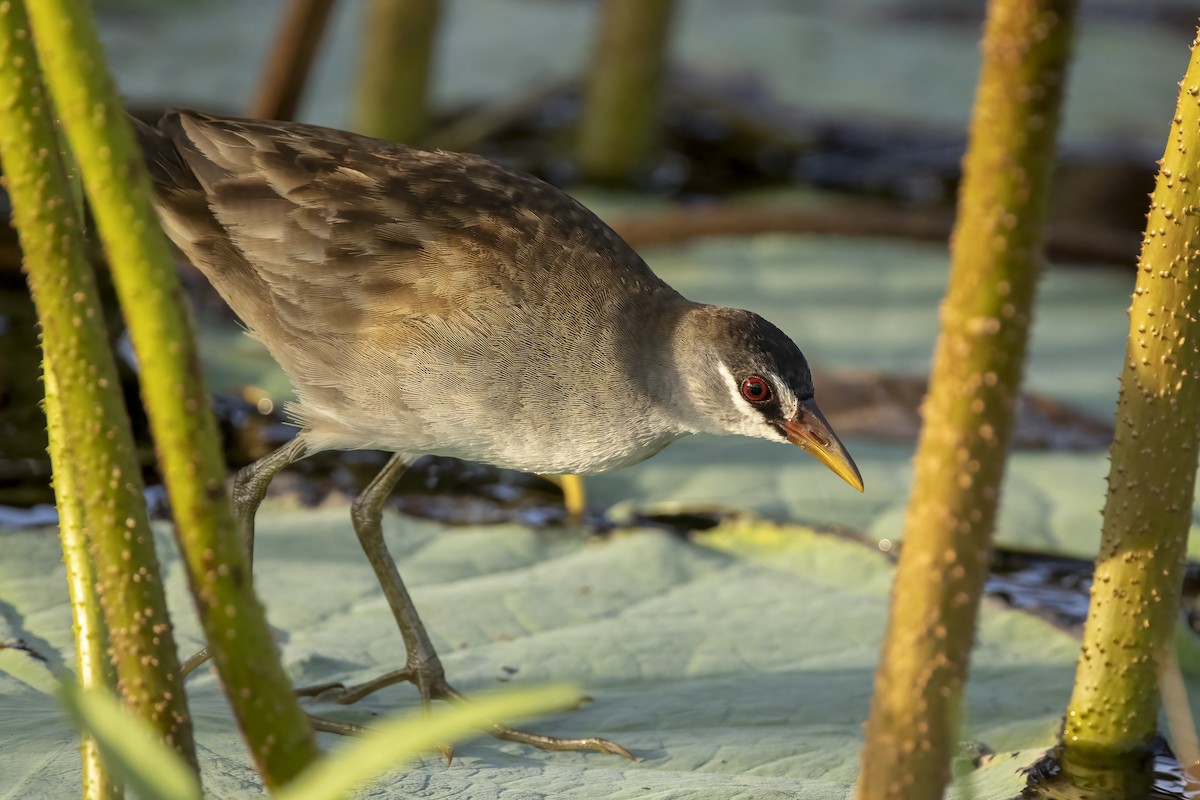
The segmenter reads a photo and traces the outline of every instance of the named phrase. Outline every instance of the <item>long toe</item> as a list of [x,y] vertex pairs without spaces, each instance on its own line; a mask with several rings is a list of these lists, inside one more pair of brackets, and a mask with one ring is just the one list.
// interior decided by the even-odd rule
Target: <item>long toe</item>
[[[297,689],[296,694],[302,697],[310,697],[322,702],[334,702],[344,705],[352,704],[380,690],[399,683],[414,683],[421,693],[424,706],[429,704],[429,689],[421,690],[422,682],[418,671],[407,667],[386,673],[366,682],[349,686],[341,682],[329,682],[311,685]],[[427,688],[429,681],[424,681]]]
[[362,736],[370,732],[370,728],[351,723],[334,720],[314,715],[307,714],[308,719],[313,729],[317,731],[332,733],[344,736]]
[[[336,682],[330,682],[297,689],[297,695],[342,704],[351,704],[378,690],[398,683],[409,682],[417,686],[424,707],[434,700],[463,704],[471,702],[447,682],[440,668],[425,670],[412,667],[406,667],[385,674],[365,683],[349,686]],[[613,741],[600,737],[562,738],[526,731],[491,722],[487,731],[496,738],[551,751],[593,751],[616,755],[632,760],[638,760],[630,751]],[[346,735],[360,735],[368,729],[359,726],[309,715],[316,730]],[[439,749],[449,764],[453,759],[453,747],[442,745]]]
[[296,697],[306,697],[313,698],[320,701],[331,700],[335,701],[342,691],[346,688],[344,684],[340,682],[332,681],[297,688],[295,691]]
[[624,747],[613,741],[599,737],[563,738],[534,733],[493,723],[490,732],[495,738],[519,743],[550,751],[581,751],[588,750],[621,756],[632,761],[640,760]]
[[210,660],[210,655],[206,647],[196,652],[185,661],[181,667],[181,676],[186,679],[193,671],[205,663]]
[[352,704],[375,692],[399,683],[410,683],[417,687],[422,704],[427,707],[434,699],[450,699],[454,690],[448,687],[440,662],[435,660],[432,664],[410,665],[383,674],[373,679],[359,684],[347,685],[341,682],[326,682],[297,689],[297,696],[310,697],[323,702],[334,702],[344,705]]
[[[489,731],[495,738],[527,745],[543,750],[554,751],[581,751],[588,750],[621,756],[632,761],[639,760],[632,753],[622,746],[610,740],[600,737],[564,738],[550,736],[526,731],[493,722],[489,726]],[[451,686],[443,681],[435,698],[458,703],[471,702]]]

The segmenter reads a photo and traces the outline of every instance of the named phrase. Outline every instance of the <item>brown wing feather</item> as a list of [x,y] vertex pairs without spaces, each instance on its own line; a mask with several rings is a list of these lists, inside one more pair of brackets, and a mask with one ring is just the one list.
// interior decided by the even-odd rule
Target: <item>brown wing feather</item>
[[[396,315],[447,313],[476,291],[497,290],[510,293],[517,303],[528,283],[522,251],[549,244],[556,250],[557,263],[569,262],[573,250],[610,270],[615,266],[628,271],[628,280],[663,286],[624,242],[579,204],[545,183],[474,156],[425,151],[313,126],[221,119],[175,111],[162,119],[158,130],[174,149],[169,169],[157,171],[156,183],[165,178],[164,203],[179,216],[204,217],[196,193],[203,193],[209,214],[262,277],[269,293],[293,301],[317,298],[345,311],[321,315],[323,331],[352,333],[361,324],[376,324]],[[201,241],[180,243],[190,256],[211,245],[212,225],[204,225]],[[225,261],[211,266],[210,278],[220,284]],[[483,260],[493,267],[485,272],[473,267]]]
[[[614,359],[616,337],[641,335],[642,321],[634,313],[614,314],[614,303],[627,305],[646,292],[674,294],[615,233],[575,201],[546,183],[471,155],[426,151],[313,126],[228,119],[177,110],[141,133],[166,230],[291,376],[301,402],[293,411],[310,430],[331,431],[329,446],[369,447],[385,426],[411,432],[431,427],[426,396],[457,393],[461,405],[483,396],[507,405],[475,412],[502,420],[522,411],[525,392],[538,390],[538,376],[559,373],[567,350],[588,375],[592,359]],[[462,386],[490,374],[507,376],[515,384],[464,396]],[[462,433],[446,429],[417,446],[429,448]],[[552,314],[561,317],[555,331],[535,328]],[[518,358],[523,364],[499,368]]]

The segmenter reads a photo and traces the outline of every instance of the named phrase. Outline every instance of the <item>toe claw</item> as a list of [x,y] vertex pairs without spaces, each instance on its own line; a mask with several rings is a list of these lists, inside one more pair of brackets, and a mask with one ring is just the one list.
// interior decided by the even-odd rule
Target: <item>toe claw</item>
[[596,750],[614,755],[623,757],[631,761],[637,762],[641,760],[625,748],[617,743],[610,740],[599,738],[593,740],[597,743]]

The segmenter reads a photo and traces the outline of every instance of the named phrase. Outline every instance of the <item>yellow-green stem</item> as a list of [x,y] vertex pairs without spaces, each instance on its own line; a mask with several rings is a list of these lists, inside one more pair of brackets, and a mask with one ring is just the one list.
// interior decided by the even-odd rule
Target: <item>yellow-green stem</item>
[[585,92],[583,116],[580,123],[578,153],[582,169],[590,179],[615,182],[628,181],[637,168],[646,163],[659,126],[659,101],[665,65],[674,0],[606,0],[602,6],[602,16],[593,64]]
[[941,797],[958,728],[958,708],[966,676],[978,605],[987,573],[991,536],[1011,430],[1041,254],[1045,207],[1075,7],[1075,0],[991,0],[983,43],[983,62],[972,119],[952,248],[952,267],[915,464],[915,483],[907,514],[887,632],[876,679],[858,794],[861,799]]
[[[72,595],[88,606],[87,590],[76,585],[91,558],[110,637],[110,650],[123,700],[195,766],[191,726],[145,504],[139,466],[102,315],[94,275],[84,256],[81,222],[58,152],[58,143],[41,82],[23,0],[0,0],[0,152],[23,252],[28,282],[39,316],[50,397],[48,411],[57,433],[52,453],[61,513],[68,566],[73,567]],[[95,679],[104,672],[96,662],[97,630],[90,610],[78,622],[89,629],[79,645],[88,665],[80,677]],[[80,518],[86,520],[88,554],[82,553],[77,537]]]
[[439,0],[368,0],[364,13],[363,39],[353,128],[364,135],[413,144],[417,143],[426,132],[429,120],[429,88],[439,15]]
[[[77,677],[81,687],[115,690],[116,678],[106,654],[109,644],[103,612],[97,592],[95,574],[88,551],[83,510],[63,422],[63,401],[52,370],[44,363],[45,401],[49,446],[59,523],[59,535],[62,548],[72,612]],[[123,789],[101,759],[99,748],[93,738],[84,732],[80,739],[82,800],[116,800],[124,796]]]
[[154,212],[142,158],[110,80],[91,17],[79,0],[39,0],[28,7],[45,76],[80,169],[142,372],[142,392],[175,519],[177,535],[201,621],[228,699],[266,784],[271,788],[288,782],[318,755],[312,731],[276,655],[272,635],[254,592],[246,552],[236,530],[224,485],[225,471],[185,305],[171,255]]
[[1159,699],[1156,677],[1159,655],[1170,644],[1179,604],[1197,468],[1197,439],[1200,420],[1200,351],[1196,348],[1200,338],[1200,190],[1200,49],[1195,41],[1150,205],[1131,307],[1129,336],[1118,404],[1101,544],[1078,671],[1064,730],[1065,749],[1122,752],[1144,748],[1155,734]]

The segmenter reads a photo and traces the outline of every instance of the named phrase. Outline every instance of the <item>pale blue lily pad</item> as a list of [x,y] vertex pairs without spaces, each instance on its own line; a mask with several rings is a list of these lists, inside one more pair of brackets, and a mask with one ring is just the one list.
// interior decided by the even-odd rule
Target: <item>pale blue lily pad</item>
[[[642,756],[637,764],[598,754],[542,753],[484,738],[461,746],[450,769],[435,756],[376,785],[373,796],[501,798],[574,797],[850,797],[893,573],[888,556],[870,544],[898,537],[911,477],[912,446],[847,439],[868,486],[861,496],[795,448],[732,438],[699,438],[678,443],[643,465],[587,481],[593,502],[639,508],[663,502],[733,507],[792,525],[778,531],[762,523],[730,523],[690,543],[658,531],[626,531],[609,540],[589,541],[581,530],[536,531],[513,526],[455,528],[389,515],[386,534],[454,682],[468,693],[499,685],[567,681],[581,683],[594,701],[532,726],[549,734],[608,736]],[[945,251],[933,246],[772,235],[751,240],[714,240],[646,254],[654,267],[691,297],[756,308],[791,333],[820,368],[863,367],[918,373],[927,367],[946,270]],[[277,500],[260,514],[257,580],[290,673],[298,683],[363,680],[399,665],[403,652],[390,613],[352,536],[345,506],[299,510]],[[986,601],[969,684],[963,737],[1021,757],[970,774],[967,798],[1012,797],[1023,782],[1017,770],[1053,742],[1073,677],[1078,641],[1045,622]],[[1033,388],[1099,416],[1111,405],[1123,350],[1130,273],[1052,270],[1042,286],[1029,371]],[[1098,540],[1106,454],[1025,451],[1011,460],[997,536],[1005,544],[1091,556]],[[78,774],[75,740],[53,700],[14,674],[0,676],[0,786],[0,798],[71,795]],[[70,661],[70,621],[57,542],[50,531],[3,532],[4,557],[0,564],[3,636]],[[215,797],[244,797],[256,791],[256,778],[212,674],[204,672],[189,684],[208,791]],[[165,530],[158,534],[182,651],[189,652],[200,642],[178,560]],[[363,723],[413,704],[411,688],[397,686],[349,708],[316,703],[314,711]],[[258,352],[242,365],[237,379],[280,386],[279,372]],[[793,526],[797,523],[861,531],[867,545]],[[206,349],[210,361],[229,354],[228,346]]]
[[[509,526],[464,530],[389,516],[385,531],[453,680],[466,692],[571,679],[593,698],[581,708],[533,724],[538,731],[560,735],[602,735],[620,742],[642,757],[638,764],[599,754],[544,753],[482,737],[460,747],[450,768],[436,754],[376,785],[371,796],[504,798],[509,797],[847,797],[853,784],[892,574],[889,559],[868,547],[805,530],[746,523],[720,528],[693,544],[661,532],[635,531],[591,542],[578,530],[537,532]],[[401,662],[403,649],[390,614],[351,533],[346,508],[294,509],[272,505],[260,525],[257,579],[290,672],[299,681],[364,680]],[[1050,745],[1069,688],[1078,644],[1072,637],[1035,618],[988,603],[985,610],[967,703],[968,737],[1000,750]],[[13,675],[0,674],[0,774],[21,791],[0,797],[66,796],[75,792],[78,760],[73,733],[52,698]],[[57,543],[51,531],[3,532],[7,556],[0,565],[0,591],[7,604],[5,639],[17,638],[69,660],[69,616]],[[208,792],[214,797],[245,797],[253,791],[255,777],[213,675],[204,671],[188,684]],[[199,643],[177,555],[161,529],[158,538],[182,650]],[[312,710],[363,724],[414,704],[412,688],[396,686],[350,707],[316,703]],[[323,746],[338,747],[338,737],[321,734]]]

